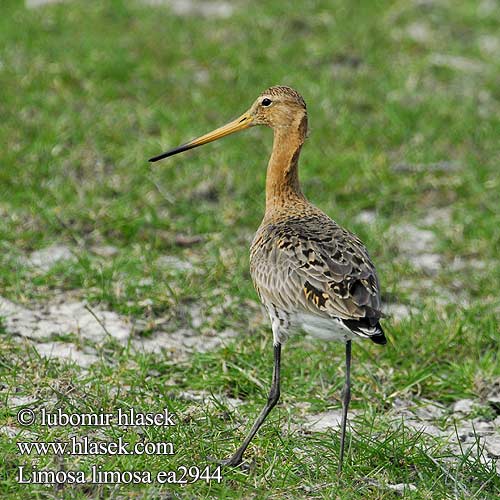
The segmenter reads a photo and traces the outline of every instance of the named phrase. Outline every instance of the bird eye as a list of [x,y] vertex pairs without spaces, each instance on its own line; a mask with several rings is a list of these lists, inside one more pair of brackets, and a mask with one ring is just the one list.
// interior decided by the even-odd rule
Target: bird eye
[[268,106],[272,104],[272,100],[268,98],[264,98],[262,101],[262,106]]

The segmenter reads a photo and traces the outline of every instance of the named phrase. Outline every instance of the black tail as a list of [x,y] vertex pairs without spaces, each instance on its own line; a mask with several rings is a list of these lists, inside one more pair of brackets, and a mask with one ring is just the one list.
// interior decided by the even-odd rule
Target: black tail
[[377,325],[379,329],[379,332],[370,337],[370,341],[371,340],[375,343],[381,345],[385,345],[387,342],[387,338],[386,340],[385,334],[380,324],[378,323]]
[[353,332],[358,334],[364,337],[367,337],[375,343],[381,345],[385,345],[387,342],[383,329],[379,322],[379,318],[375,317],[365,317],[360,319],[352,320],[342,320],[345,325]]

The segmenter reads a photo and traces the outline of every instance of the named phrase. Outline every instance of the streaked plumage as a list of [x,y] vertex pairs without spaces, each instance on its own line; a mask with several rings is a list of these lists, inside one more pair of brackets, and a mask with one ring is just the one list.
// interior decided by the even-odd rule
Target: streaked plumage
[[222,127],[150,160],[155,161],[193,148],[254,125],[267,125],[274,130],[274,141],[266,178],[266,208],[264,217],[251,246],[250,259],[251,274],[256,290],[271,319],[274,344],[274,369],[268,401],[242,444],[229,460],[222,462],[234,466],[240,464],[245,450],[280,396],[280,379],[281,345],[289,335],[300,329],[324,340],[341,340],[346,344],[346,381],[344,386],[339,467],[341,472],[344,454],[347,413],[350,397],[351,339],[368,338],[378,344],[386,344],[386,338],[378,320],[382,317],[378,276],[365,247],[357,237],[341,227],[307,200],[301,191],[298,175],[298,161],[301,149],[307,135],[307,114],[305,102],[298,92],[288,87],[276,86],[263,91],[247,112],[237,119]]
[[[325,339],[344,340],[360,337],[370,338],[377,343],[385,343],[385,338],[379,322],[381,316],[379,284],[375,269],[364,246],[358,238],[339,226],[325,214],[313,206],[308,206],[296,214],[285,213],[273,220],[264,220],[255,237],[251,247],[250,268],[255,287],[271,318],[275,342],[283,342],[289,334],[302,328],[312,335]],[[322,325],[323,330],[317,333],[318,325]]]

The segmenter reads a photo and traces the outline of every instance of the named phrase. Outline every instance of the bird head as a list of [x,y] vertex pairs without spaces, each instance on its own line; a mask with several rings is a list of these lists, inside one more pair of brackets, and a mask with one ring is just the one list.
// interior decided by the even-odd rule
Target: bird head
[[300,94],[292,88],[284,86],[273,86],[261,93],[249,109],[239,117],[225,125],[195,139],[150,159],[150,163],[194,148],[256,125],[265,125],[275,129],[281,129],[292,128],[300,130],[305,138],[307,131],[307,116],[306,105]]

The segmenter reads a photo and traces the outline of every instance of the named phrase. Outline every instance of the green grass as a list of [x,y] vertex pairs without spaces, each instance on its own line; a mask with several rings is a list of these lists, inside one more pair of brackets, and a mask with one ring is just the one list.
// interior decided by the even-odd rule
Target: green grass
[[[135,319],[167,318],[171,329],[189,325],[185,313],[194,302],[211,313],[201,328],[212,333],[234,327],[240,336],[223,348],[173,363],[167,355],[140,355],[109,340],[98,347],[99,363],[89,371],[40,358],[29,344],[17,342],[0,327],[0,397],[32,396],[37,402],[69,411],[116,411],[117,407],[157,411],[167,407],[179,416],[176,429],[142,429],[144,439],[173,441],[177,452],[173,457],[64,457],[64,469],[88,469],[94,463],[109,469],[146,470],[174,469],[180,465],[207,465],[207,456],[224,457],[234,450],[265,401],[272,363],[272,339],[266,320],[262,321],[248,270],[248,244],[263,215],[265,168],[273,137],[269,130],[255,129],[153,166],[146,159],[237,117],[270,84],[288,84],[300,90],[308,105],[311,132],[302,155],[301,179],[308,198],[363,239],[376,263],[386,299],[418,307],[412,319],[384,322],[390,343],[384,348],[366,344],[354,345],[352,408],[358,410],[343,477],[336,476],[339,436],[334,432],[308,435],[295,430],[306,402],[313,413],[338,407],[343,374],[341,345],[324,345],[304,337],[291,339],[284,350],[282,400],[248,450],[251,471],[226,470],[221,484],[113,486],[88,485],[56,491],[49,487],[15,483],[19,457],[14,439],[1,435],[1,498],[234,498],[317,499],[398,498],[397,493],[376,485],[413,483],[418,491],[406,491],[404,498],[496,498],[500,491],[500,478],[472,452],[448,461],[445,443],[390,424],[386,413],[396,398],[428,398],[448,405],[463,397],[478,398],[484,385],[500,376],[498,345],[500,214],[498,209],[500,104],[498,52],[485,49],[484,40],[498,38],[500,18],[497,10],[485,15],[476,1],[442,3],[303,1],[293,10],[287,4],[236,2],[231,19],[175,16],[167,7],[147,7],[138,1],[70,2],[27,11],[21,2],[3,0],[0,31],[0,294],[16,303],[43,301],[65,291]],[[431,210],[449,207],[451,220],[436,232],[436,245],[445,267],[433,278],[433,293],[423,289],[424,275],[401,259],[388,229],[399,223],[419,223]],[[56,242],[74,248],[77,259],[42,271],[25,266],[23,256]],[[460,165],[457,171],[397,173],[390,166],[399,163],[429,163],[452,160]],[[155,259],[167,253],[194,262],[199,272],[177,273],[160,266]],[[29,428],[41,440],[68,439],[71,433],[89,435],[89,429],[46,428],[36,425]],[[214,394],[215,404],[207,407],[178,397],[185,390],[205,390]],[[446,272],[455,257],[485,261],[486,268]],[[465,289],[469,305],[440,304],[434,296]],[[435,54],[459,57],[476,65],[462,69],[440,64]],[[203,241],[187,249],[176,244],[177,235],[202,235]],[[104,429],[104,438],[140,438],[134,430]],[[408,36],[408,26],[421,23],[431,35],[420,41]],[[13,427],[17,410],[2,404],[0,422]],[[355,220],[361,210],[376,211],[376,223],[369,225]],[[113,244],[118,252],[111,257],[100,257],[93,248]],[[60,468],[55,456],[40,457],[39,467]],[[245,402],[233,411],[219,395],[240,398]]]

